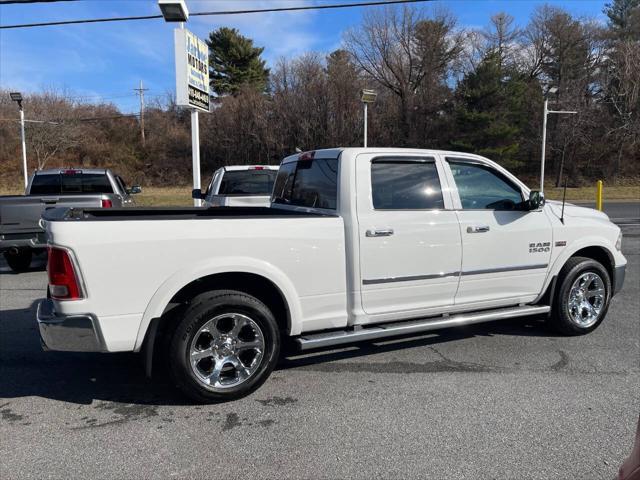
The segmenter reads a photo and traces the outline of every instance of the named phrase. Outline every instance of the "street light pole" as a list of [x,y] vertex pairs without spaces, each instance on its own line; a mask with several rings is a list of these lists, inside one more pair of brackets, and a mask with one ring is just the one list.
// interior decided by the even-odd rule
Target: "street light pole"
[[26,150],[25,127],[25,122],[24,113],[22,105],[23,98],[20,92],[11,92],[10,97],[12,100],[17,102],[20,114],[21,135],[22,157],[23,163],[24,185],[26,190],[28,183],[28,174],[27,163]]
[[556,87],[550,87],[544,97],[543,118],[542,146],[541,157],[541,168],[540,189],[540,193],[544,193],[544,186],[545,164],[546,142],[547,118],[549,114],[576,114],[579,112],[575,111],[549,110],[548,107],[548,95],[556,93],[559,89]]
[[28,184],[28,173],[26,151],[25,126],[24,111],[20,105],[20,112],[21,134],[22,151],[23,169],[24,178],[25,192]]
[[548,114],[548,98],[546,95],[544,100],[543,117],[543,121],[542,144],[541,163],[540,192],[542,194],[544,191],[545,165],[546,141],[547,120]]
[[363,101],[364,107],[364,143],[363,141],[364,148],[367,148],[367,138],[368,118],[368,103],[364,102]]
[[363,114],[364,120],[364,129],[363,127],[364,139],[363,144],[364,148],[367,148],[368,142],[367,138],[368,136],[368,103],[374,103],[377,97],[377,92],[373,90],[367,89],[363,89],[361,92],[361,100],[364,105],[364,110]]

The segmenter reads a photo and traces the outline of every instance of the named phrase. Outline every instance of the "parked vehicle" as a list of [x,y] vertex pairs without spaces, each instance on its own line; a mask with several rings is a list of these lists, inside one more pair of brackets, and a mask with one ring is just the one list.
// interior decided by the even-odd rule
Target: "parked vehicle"
[[603,321],[612,298],[623,286],[626,262],[621,252],[621,231],[601,211],[546,201],[499,165],[480,156],[458,152],[381,148],[342,148],[303,153],[285,158],[278,172],[270,208],[246,207],[208,209],[50,210],[44,216],[51,246],[48,266],[50,299],[41,301],[37,315],[43,345],[52,350],[114,352],[143,350],[149,373],[154,350],[162,349],[176,384],[194,400],[206,402],[239,398],[258,388],[274,369],[282,342],[288,336],[302,350],[532,315],[548,316],[548,321],[565,335],[581,335],[593,331]]
[[243,165],[241,166],[228,166],[222,167],[215,171],[207,190],[203,193],[194,190],[193,197],[204,200],[203,206],[208,207],[233,206],[269,206],[273,186],[279,166],[259,165],[249,166]]
[[57,207],[88,208],[93,207],[107,208],[135,205],[131,195],[141,192],[141,188],[137,185],[128,190],[123,179],[107,169],[52,169],[37,171],[31,176],[24,195],[8,196],[0,196],[0,252],[3,252],[8,265],[15,271],[23,271],[29,268],[34,252],[46,248],[46,240],[44,230],[40,224],[41,215],[45,210]]

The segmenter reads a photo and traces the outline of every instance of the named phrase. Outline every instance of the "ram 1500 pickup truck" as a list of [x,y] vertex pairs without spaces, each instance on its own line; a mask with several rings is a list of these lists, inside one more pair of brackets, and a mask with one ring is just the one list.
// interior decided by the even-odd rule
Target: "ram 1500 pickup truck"
[[258,388],[274,369],[285,336],[302,350],[532,315],[545,316],[563,334],[580,335],[593,331],[603,321],[612,298],[623,285],[626,261],[621,252],[621,230],[599,211],[547,201],[493,161],[479,156],[457,152],[384,148],[340,148],[296,154],[283,160],[275,181],[271,207],[241,207],[209,209],[54,210],[44,213],[49,241],[49,298],[40,304],[37,315],[43,346],[53,350],[116,352],[142,350],[149,369],[156,354],[166,360],[175,383],[190,397],[202,402],[236,399]]
[[203,207],[238,206],[269,206],[274,182],[278,171],[278,166],[260,165],[241,165],[239,166],[227,166],[217,169],[214,173],[207,189],[203,194],[200,190],[193,190],[193,198],[203,200]]
[[45,232],[40,223],[42,212],[48,209],[59,207],[88,208],[92,207],[109,208],[135,205],[131,195],[141,192],[139,185],[127,188],[122,178],[107,169],[51,169],[36,171],[30,178],[24,195],[0,196],[0,252],[4,252],[5,259],[12,270],[19,272],[28,269],[31,263],[33,252],[46,248]]

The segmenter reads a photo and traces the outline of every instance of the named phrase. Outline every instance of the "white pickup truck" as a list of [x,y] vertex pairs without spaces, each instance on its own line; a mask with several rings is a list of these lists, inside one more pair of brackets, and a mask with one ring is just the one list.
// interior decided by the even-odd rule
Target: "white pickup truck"
[[37,315],[44,347],[53,350],[117,352],[143,350],[149,369],[154,356],[167,359],[174,382],[196,401],[220,401],[241,397],[261,386],[276,364],[282,340],[289,336],[302,350],[523,316],[544,315],[561,332],[574,336],[591,332],[603,321],[612,297],[623,285],[626,261],[621,252],[621,231],[603,212],[547,201],[497,164],[477,155],[445,151],[375,148],[343,148],[308,152],[283,159],[275,182],[271,207],[242,207],[210,209],[100,209],[47,211],[45,220],[50,246],[48,299],[41,302]]
[[233,206],[270,206],[271,194],[279,166],[266,165],[237,165],[221,167],[215,171],[207,190],[203,193],[199,190],[194,190],[192,194],[193,198],[203,200],[203,206],[208,207]]

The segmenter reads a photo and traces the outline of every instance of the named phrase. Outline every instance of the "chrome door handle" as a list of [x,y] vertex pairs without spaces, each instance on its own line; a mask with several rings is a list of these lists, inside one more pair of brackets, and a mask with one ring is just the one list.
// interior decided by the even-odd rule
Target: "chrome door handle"
[[490,231],[490,227],[486,225],[482,225],[484,226],[468,226],[467,229],[467,233],[482,233]]
[[390,229],[371,229],[366,231],[366,237],[375,237],[390,236],[394,234],[394,230],[389,228]]

